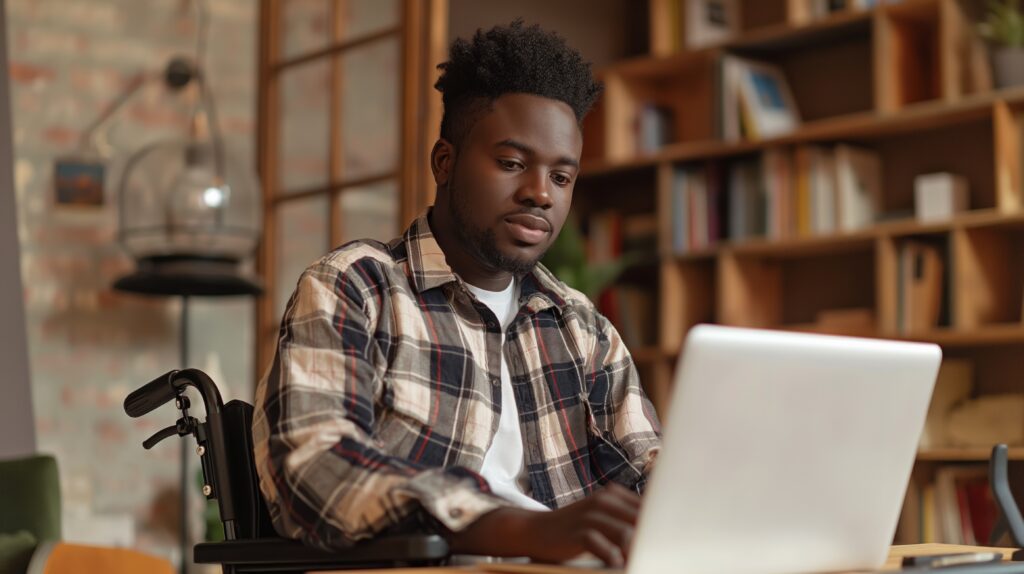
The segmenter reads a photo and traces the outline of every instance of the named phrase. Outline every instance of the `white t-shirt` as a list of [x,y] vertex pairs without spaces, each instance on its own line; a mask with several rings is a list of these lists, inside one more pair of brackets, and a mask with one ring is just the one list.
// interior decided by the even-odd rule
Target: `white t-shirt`
[[[492,443],[485,455],[480,473],[487,481],[495,494],[529,510],[549,510],[544,505],[529,496],[529,483],[525,468],[523,443],[518,411],[514,397],[510,374],[505,357],[502,352],[500,369],[502,405],[498,428]],[[501,324],[503,345],[506,329],[518,312],[518,282],[514,280],[501,292],[487,291],[466,283],[469,290],[492,311]]]

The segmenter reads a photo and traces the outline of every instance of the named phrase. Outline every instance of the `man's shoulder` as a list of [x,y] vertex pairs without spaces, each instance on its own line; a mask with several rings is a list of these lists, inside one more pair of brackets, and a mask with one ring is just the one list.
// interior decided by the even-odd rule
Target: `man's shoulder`
[[387,243],[370,239],[357,239],[341,245],[323,256],[312,264],[310,268],[318,268],[343,275],[358,272],[365,273],[370,270],[377,270],[385,272],[393,270],[403,270],[406,259],[405,246],[398,238]]
[[540,285],[554,295],[560,306],[573,309],[587,313],[597,313],[596,307],[589,297],[580,291],[570,286],[558,278],[545,266],[538,262],[533,271]]

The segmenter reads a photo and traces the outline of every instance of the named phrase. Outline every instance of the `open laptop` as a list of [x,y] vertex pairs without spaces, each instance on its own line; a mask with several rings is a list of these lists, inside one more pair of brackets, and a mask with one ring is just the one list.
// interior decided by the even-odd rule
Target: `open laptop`
[[628,574],[785,573],[873,570],[883,565],[892,541],[941,359],[941,349],[935,345],[700,325],[688,332],[664,429],[664,444],[647,490],[627,570]]

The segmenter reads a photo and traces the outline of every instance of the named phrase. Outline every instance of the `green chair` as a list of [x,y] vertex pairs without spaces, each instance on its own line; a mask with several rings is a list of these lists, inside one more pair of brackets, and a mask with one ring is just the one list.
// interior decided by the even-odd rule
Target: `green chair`
[[46,455],[36,455],[19,459],[0,461],[0,535],[0,572],[24,572],[37,546],[41,543],[60,540],[62,531],[61,524],[61,503],[58,467],[54,457]]

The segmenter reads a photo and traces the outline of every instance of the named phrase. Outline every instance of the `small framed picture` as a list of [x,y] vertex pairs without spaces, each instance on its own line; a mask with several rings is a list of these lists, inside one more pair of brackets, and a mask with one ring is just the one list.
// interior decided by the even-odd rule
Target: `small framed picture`
[[57,206],[96,207],[104,205],[104,187],[105,165],[101,162],[96,160],[76,157],[66,157],[56,160],[54,170],[54,201]]

